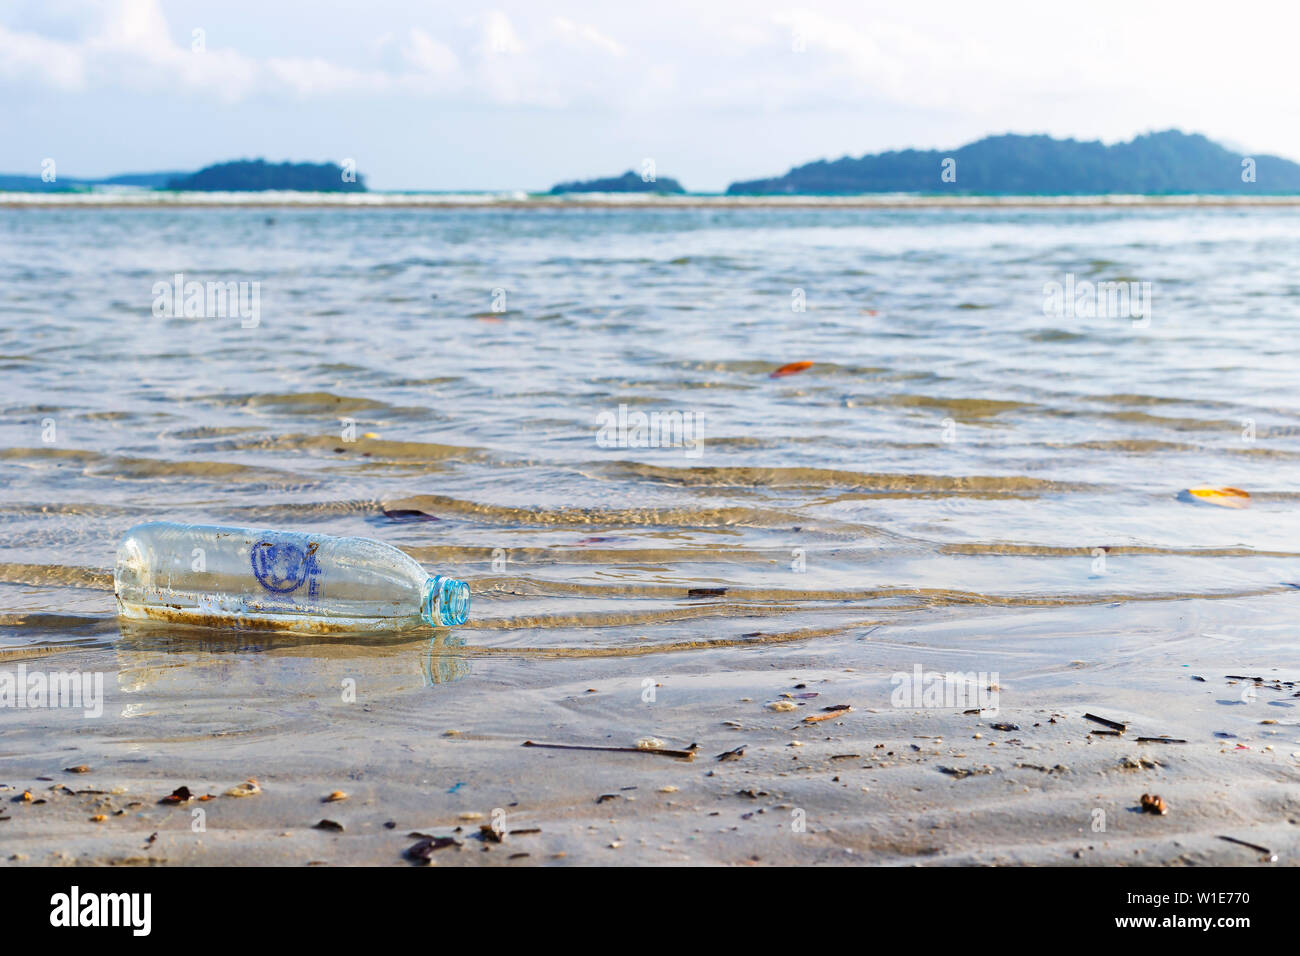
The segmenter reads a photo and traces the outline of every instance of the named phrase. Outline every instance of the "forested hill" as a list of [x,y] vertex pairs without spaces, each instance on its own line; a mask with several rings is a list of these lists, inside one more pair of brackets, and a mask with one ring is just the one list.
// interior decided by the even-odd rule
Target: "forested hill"
[[332,163],[287,163],[274,164],[258,159],[235,161],[208,166],[190,175],[175,177],[168,181],[166,188],[176,190],[219,191],[245,191],[282,190],[320,192],[366,191],[363,177],[353,172],[349,176],[342,166]]
[[[1022,194],[1300,193],[1300,164],[1268,155],[1247,156],[1228,150],[1201,135],[1172,130],[1139,136],[1128,142],[1107,146],[1098,141],[1059,140],[1043,135],[1002,135],[988,137],[953,150],[904,150],[806,164],[774,178],[731,183],[728,194],[848,194],[886,192]],[[1243,174],[1252,172],[1254,181],[1243,180]]]

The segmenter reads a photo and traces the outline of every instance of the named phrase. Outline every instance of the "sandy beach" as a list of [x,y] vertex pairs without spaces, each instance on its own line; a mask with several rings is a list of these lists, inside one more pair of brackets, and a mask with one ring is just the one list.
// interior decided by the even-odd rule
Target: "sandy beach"
[[[1294,675],[1300,666],[1288,636],[1262,607],[1258,619],[1232,622],[1239,635],[1177,641],[1159,636],[1186,607],[1156,603],[1119,610],[1101,605],[1075,612],[1106,652],[1072,660],[1070,638],[1038,611],[989,608],[966,620],[942,620],[813,647],[773,632],[754,637],[743,656],[718,648],[646,654],[536,654],[397,639],[381,643],[244,640],[242,650],[221,634],[123,633],[113,649],[73,653],[64,663],[110,673],[103,721],[63,712],[30,713],[4,734],[4,853],[9,864],[621,865],[855,863],[890,865],[1253,865],[1272,855],[1292,866],[1300,848],[1300,736]],[[996,673],[996,715],[938,707],[893,707],[898,673]],[[526,747],[523,742],[632,749],[645,739],[698,756]],[[428,836],[453,841],[414,860],[406,852]],[[1139,812],[1144,792],[1164,797],[1166,815]],[[1211,600],[1195,611],[1212,634],[1221,623]],[[1118,737],[1085,712],[1128,725]],[[159,803],[181,786],[193,796],[182,803]],[[251,777],[260,793],[228,795]],[[1177,738],[1184,743],[1138,742],[1142,736]],[[356,700],[344,701],[346,681],[355,680]]]

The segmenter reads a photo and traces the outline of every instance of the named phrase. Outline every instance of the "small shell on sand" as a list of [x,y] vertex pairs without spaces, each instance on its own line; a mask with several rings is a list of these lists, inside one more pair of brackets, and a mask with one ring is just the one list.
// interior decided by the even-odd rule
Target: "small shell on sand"
[[764,706],[769,710],[779,712],[787,712],[796,710],[798,705],[794,701],[786,699],[768,701]]
[[225,795],[233,797],[245,797],[255,795],[261,793],[260,787],[255,779],[249,779],[248,781],[234,786],[225,791]]

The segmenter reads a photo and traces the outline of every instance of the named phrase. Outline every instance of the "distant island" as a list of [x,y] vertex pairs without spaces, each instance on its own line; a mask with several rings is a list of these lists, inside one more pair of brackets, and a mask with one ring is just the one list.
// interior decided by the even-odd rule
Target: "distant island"
[[[902,150],[807,163],[775,177],[730,183],[726,195],[849,195],[887,193],[1029,196],[1131,194],[1300,195],[1300,163],[1271,155],[1238,153],[1199,135],[1169,130],[1141,135],[1115,145],[1038,135],[1009,134],[990,136],[952,150]],[[83,192],[108,190],[366,192],[365,177],[336,163],[269,163],[261,158],[212,164],[196,172],[131,173],[97,179],[62,177],[48,183],[39,175],[0,175],[0,192]],[[663,176],[649,182],[632,170],[616,176],[558,183],[548,191],[553,196],[590,193],[679,195],[687,193],[678,180]]]
[[[850,194],[896,192],[1033,195],[1080,194],[1256,193],[1269,194],[1300,192],[1300,164],[1269,155],[1246,156],[1228,150],[1201,135],[1171,130],[1134,137],[1133,141],[1107,146],[1098,141],[1058,140],[1045,135],[1001,135],[988,137],[953,150],[904,150],[806,164],[774,178],[731,183],[728,195],[813,194]],[[1249,166],[1254,181],[1242,180]]]
[[177,176],[168,181],[165,188],[180,191],[249,191],[280,190],[318,192],[366,192],[363,176],[353,172],[346,179],[343,167],[333,163],[289,163],[271,164],[262,159],[234,161],[208,166],[192,174]]
[[60,176],[48,182],[37,176],[0,174],[0,191],[23,192],[82,192],[104,187],[129,187],[150,190],[223,191],[252,191],[275,190],[318,192],[367,191],[363,175],[350,173],[345,180],[343,167],[333,163],[271,163],[258,159],[235,161],[211,165],[193,173],[181,171],[125,174],[95,179]]
[[152,189],[163,188],[170,179],[187,174],[182,172],[172,171],[152,173],[126,174],[96,179],[59,177],[48,183],[39,176],[0,174],[0,191],[27,192],[60,192],[83,191],[99,186],[126,186]]
[[563,182],[556,185],[549,191],[553,195],[572,193],[639,193],[682,194],[686,192],[677,180],[667,177],[646,181],[639,175],[629,170],[620,176],[583,181]]

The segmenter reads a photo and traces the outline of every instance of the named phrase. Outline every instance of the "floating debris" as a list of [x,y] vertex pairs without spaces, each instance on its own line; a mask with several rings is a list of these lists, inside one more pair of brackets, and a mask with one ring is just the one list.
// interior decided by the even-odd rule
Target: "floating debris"
[[769,378],[775,379],[799,373],[806,370],[815,364],[811,361],[798,361],[790,363],[784,365],[769,374]]
[[383,509],[383,515],[391,520],[402,522],[435,522],[440,520],[439,518],[417,509]]
[[692,588],[687,591],[687,597],[691,598],[716,597],[725,595],[728,588],[722,587],[720,588]]
[[667,756],[689,761],[694,760],[696,755],[693,750],[649,749],[630,747],[545,743],[526,740],[521,746],[551,749],[582,751],[617,752],[652,754]]
[[1140,796],[1140,805],[1142,812],[1163,815],[1167,814],[1168,808],[1162,796],[1145,793]]
[[1230,487],[1211,488],[1204,487],[1187,489],[1179,492],[1178,497],[1180,501],[1195,503],[1201,503],[1237,509],[1249,508],[1250,500],[1249,493],[1241,489]]

